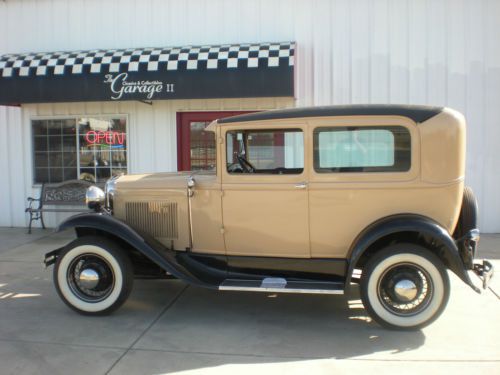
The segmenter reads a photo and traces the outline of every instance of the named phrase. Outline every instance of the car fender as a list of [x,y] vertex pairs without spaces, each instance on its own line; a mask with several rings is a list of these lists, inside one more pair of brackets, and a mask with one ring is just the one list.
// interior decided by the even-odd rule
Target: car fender
[[175,252],[167,248],[153,238],[144,234],[138,232],[127,224],[107,213],[82,213],[71,217],[65,220],[56,228],[56,232],[72,229],[78,230],[85,229],[97,230],[101,233],[108,234],[121,239],[140,252],[150,260],[175,277],[183,280],[191,284],[203,286],[207,287],[206,283],[200,280],[187,269],[179,263]]
[[437,245],[435,253],[445,264],[454,273],[467,284],[477,291],[478,288],[473,284],[469,276],[468,272],[461,259],[457,245],[445,228],[430,218],[423,216],[411,214],[404,214],[387,217],[379,220],[373,223],[363,230],[356,238],[350,248],[348,254],[348,269],[346,275],[346,288],[350,283],[353,272],[357,263],[365,251],[378,240],[389,235],[401,232],[415,232],[424,237],[431,240]]

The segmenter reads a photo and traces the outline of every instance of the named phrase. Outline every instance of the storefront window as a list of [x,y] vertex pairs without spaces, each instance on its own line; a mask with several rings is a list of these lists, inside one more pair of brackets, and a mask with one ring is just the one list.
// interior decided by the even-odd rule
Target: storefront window
[[51,119],[37,120],[32,121],[34,168],[34,183],[55,183],[78,178],[98,183],[102,183],[112,176],[127,173],[127,157],[126,118],[107,118],[87,117],[85,118]]

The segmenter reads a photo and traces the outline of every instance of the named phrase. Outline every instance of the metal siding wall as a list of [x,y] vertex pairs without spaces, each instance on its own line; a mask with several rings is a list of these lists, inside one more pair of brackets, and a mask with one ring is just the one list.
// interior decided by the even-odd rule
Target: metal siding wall
[[2,213],[0,216],[0,226],[12,226],[11,203],[10,197],[12,184],[10,180],[10,171],[9,165],[10,159],[9,152],[9,148],[8,129],[9,131],[8,113],[9,109],[4,107],[0,107],[0,171],[2,171],[0,174],[0,212]]
[[[467,183],[473,187],[479,199],[482,230],[488,232],[500,232],[500,167],[497,144],[500,139],[500,55],[497,36],[500,32],[500,2],[495,0],[326,0],[309,1],[305,0],[193,0],[189,1],[137,0],[51,0],[8,0],[0,3],[0,53],[42,51],[261,41],[295,40],[298,45],[296,61],[296,106],[353,103],[401,103],[447,105],[464,113],[468,121]],[[209,110],[274,107],[292,104],[272,100],[248,99],[243,101],[222,101],[218,100],[157,102],[151,107],[136,103],[83,103],[36,106],[25,106],[24,110],[0,108],[0,167],[3,172],[0,194],[7,199],[0,200],[0,225],[24,225],[24,198],[31,190],[31,174],[29,117],[35,114],[73,113],[77,114],[128,113],[131,124],[141,123],[141,130],[134,126],[130,129],[131,171],[138,172],[153,170],[176,170],[175,110]],[[8,143],[5,139],[7,134],[14,136]],[[26,170],[20,177],[16,170]]]
[[[485,3],[483,10],[483,36],[489,36],[483,39],[484,47],[483,51],[485,72],[483,77],[484,87],[483,101],[484,123],[474,123],[475,129],[483,132],[484,149],[479,161],[483,166],[482,178],[475,182],[482,190],[483,203],[481,206],[483,214],[481,216],[486,230],[500,232],[500,156],[499,152],[500,132],[500,52],[498,38],[500,31],[500,1],[490,0]],[[481,109],[470,108],[477,111]],[[477,59],[481,62],[481,56]]]

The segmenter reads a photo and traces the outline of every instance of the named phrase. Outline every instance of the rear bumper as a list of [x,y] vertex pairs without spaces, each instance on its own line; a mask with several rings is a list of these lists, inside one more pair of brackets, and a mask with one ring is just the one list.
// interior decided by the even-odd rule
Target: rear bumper
[[[467,271],[471,271],[479,277],[482,283],[482,288],[487,289],[491,278],[493,277],[494,271],[493,265],[487,260],[482,260],[478,262],[474,262],[475,257],[480,237],[480,233],[478,229],[472,229],[464,236],[456,240],[456,242],[464,267]],[[476,292],[480,292],[480,289],[475,286],[471,281],[470,285]]]

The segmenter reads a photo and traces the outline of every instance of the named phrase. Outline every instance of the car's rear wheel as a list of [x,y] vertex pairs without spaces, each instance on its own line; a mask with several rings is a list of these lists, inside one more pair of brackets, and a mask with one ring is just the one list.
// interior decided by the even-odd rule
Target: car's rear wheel
[[54,270],[54,280],[57,292],[64,302],[77,312],[88,315],[102,315],[110,313],[120,307],[127,299],[131,291],[133,283],[133,273],[131,264],[129,259],[115,244],[105,237],[82,237],[68,244],[58,257]]
[[409,243],[402,243],[389,246],[374,254],[364,267],[361,279],[361,295],[363,303],[370,316],[380,324],[388,328],[401,329],[417,329],[425,327],[439,317],[446,306],[450,292],[449,279],[445,266],[437,256],[427,249],[421,246]]

